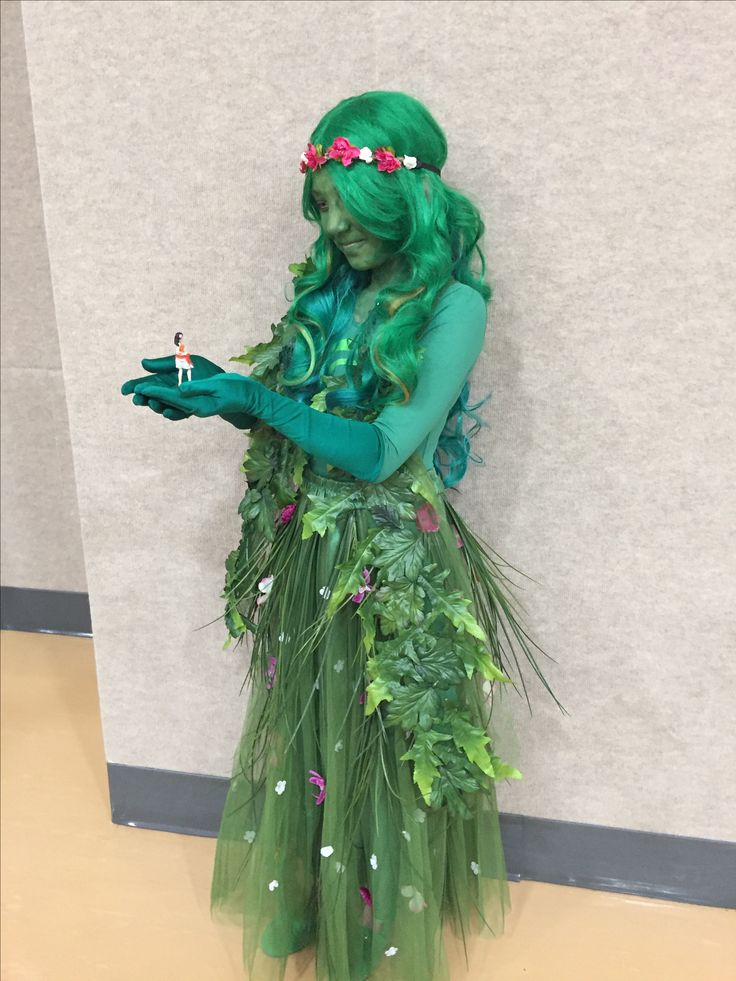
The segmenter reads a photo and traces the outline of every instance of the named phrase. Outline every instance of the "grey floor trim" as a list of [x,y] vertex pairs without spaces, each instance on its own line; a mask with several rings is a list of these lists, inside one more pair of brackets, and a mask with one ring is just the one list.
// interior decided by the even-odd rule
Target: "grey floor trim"
[[[500,817],[509,881],[532,880],[717,907],[736,908],[736,843],[714,840],[634,831],[625,829],[504,814]],[[192,835],[216,837],[228,785],[226,778],[107,763],[113,823]]]
[[5,630],[10,630],[92,637],[92,631],[88,593],[44,590],[2,586],[0,590],[0,627]]

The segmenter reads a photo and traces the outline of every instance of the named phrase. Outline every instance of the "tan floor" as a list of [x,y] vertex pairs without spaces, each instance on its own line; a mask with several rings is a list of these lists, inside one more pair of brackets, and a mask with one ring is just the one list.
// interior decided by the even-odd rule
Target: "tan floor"
[[[111,824],[91,640],[30,633],[2,632],[2,980],[11,981],[243,981],[238,929],[211,923],[208,910],[210,876],[215,840],[118,826]],[[725,981],[736,978],[736,915],[732,911],[531,882],[511,883],[512,909],[503,938],[479,943],[468,975],[460,949],[451,950],[452,978],[480,981]],[[313,980],[312,955],[307,951],[295,955],[287,979]]]

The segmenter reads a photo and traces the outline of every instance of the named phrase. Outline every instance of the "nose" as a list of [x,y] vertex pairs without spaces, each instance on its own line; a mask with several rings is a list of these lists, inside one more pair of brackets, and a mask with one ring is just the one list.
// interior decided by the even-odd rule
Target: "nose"
[[324,231],[330,238],[334,238],[343,236],[350,226],[350,217],[347,211],[340,205],[336,204],[330,208],[323,222],[323,227]]

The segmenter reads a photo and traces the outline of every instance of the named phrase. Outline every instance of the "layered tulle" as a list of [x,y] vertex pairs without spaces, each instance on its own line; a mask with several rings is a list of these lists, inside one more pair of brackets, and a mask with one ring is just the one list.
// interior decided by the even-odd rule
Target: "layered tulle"
[[464,525],[439,478],[414,457],[382,485],[326,478],[304,469],[292,504],[280,508],[272,533],[247,532],[228,560],[227,621],[232,636],[252,635],[247,711],[218,836],[211,896],[213,917],[237,922],[242,928],[244,966],[255,981],[283,979],[288,952],[314,943],[317,981],[450,981],[442,936],[445,923],[461,938],[500,936],[510,903],[495,795],[495,780],[522,775],[496,755],[489,733],[494,692],[510,682],[509,660],[519,649],[546,685],[520,623],[497,557]]

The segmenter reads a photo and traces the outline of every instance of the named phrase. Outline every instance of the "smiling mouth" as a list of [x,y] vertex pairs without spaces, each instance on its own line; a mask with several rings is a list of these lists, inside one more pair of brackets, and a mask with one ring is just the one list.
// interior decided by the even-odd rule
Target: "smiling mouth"
[[362,244],[363,240],[358,240],[344,244],[340,247],[343,249]]

